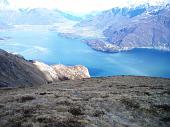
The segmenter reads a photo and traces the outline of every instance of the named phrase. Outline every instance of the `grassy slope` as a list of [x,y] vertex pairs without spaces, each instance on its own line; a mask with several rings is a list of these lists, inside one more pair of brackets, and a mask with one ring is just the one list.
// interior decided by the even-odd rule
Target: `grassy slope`
[[13,126],[18,127],[22,126],[27,127],[44,127],[82,127],[86,126],[91,127],[126,127],[130,126],[137,127],[141,126],[144,127],[148,127],[152,126],[157,127],[168,127],[170,124],[170,79],[153,78],[145,77],[127,77],[122,76],[118,77],[96,78],[71,81],[58,82],[51,84],[38,86],[25,88],[0,88],[0,126],[6,126],[11,127]]

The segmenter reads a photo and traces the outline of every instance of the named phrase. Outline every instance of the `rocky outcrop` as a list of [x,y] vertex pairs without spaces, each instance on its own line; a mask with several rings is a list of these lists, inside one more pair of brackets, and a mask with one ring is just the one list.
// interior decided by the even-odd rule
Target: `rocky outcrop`
[[51,82],[59,80],[58,76],[54,69],[50,66],[41,62],[35,61],[33,61],[33,63],[40,71],[44,73],[45,77],[48,82]]
[[51,67],[54,69],[58,76],[60,80],[68,79],[72,79],[72,80],[76,79],[89,78],[90,76],[87,68],[81,65],[71,66],[66,66],[59,64],[61,65],[55,65]]
[[90,76],[87,68],[81,65],[72,66],[68,66],[62,65],[63,64],[49,66],[49,65],[36,61],[33,62],[33,63],[40,71],[44,73],[45,76],[47,81],[50,82],[52,82],[58,80],[72,80],[85,78],[89,78]]
[[19,86],[25,86],[38,85],[45,84],[60,80],[76,79],[89,78],[90,76],[88,72],[88,69],[82,66],[77,66],[69,67],[62,65],[58,65],[50,66],[40,62],[36,61],[31,61],[25,60],[22,56],[18,55],[11,54],[5,51],[1,50],[0,51],[0,87],[5,87],[10,86],[8,87]]

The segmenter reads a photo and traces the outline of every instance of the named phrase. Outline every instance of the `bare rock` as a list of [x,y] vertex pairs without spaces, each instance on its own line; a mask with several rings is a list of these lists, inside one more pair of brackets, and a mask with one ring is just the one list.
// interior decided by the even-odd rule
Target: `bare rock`
[[43,72],[45,76],[47,81],[50,82],[52,82],[56,80],[59,80],[58,76],[54,69],[50,66],[41,62],[36,61],[32,63],[37,67],[37,68]]
[[87,68],[81,65],[71,66],[66,66],[59,64],[61,65],[55,65],[51,67],[56,71],[56,72],[59,78],[60,79],[62,80],[66,78],[66,79],[70,79],[74,80],[75,79],[90,78],[90,76]]

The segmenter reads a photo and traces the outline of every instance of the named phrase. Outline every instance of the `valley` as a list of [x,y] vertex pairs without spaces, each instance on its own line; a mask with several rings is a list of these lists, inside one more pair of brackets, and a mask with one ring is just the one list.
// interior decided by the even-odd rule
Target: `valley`
[[94,0],[90,1],[78,0],[43,0],[0,0],[0,127],[169,127],[170,123],[170,23],[170,0],[125,0]]
[[82,42],[81,38],[69,38],[63,37],[58,35],[58,32],[49,30],[49,25],[48,27],[44,26],[27,26],[21,27],[21,26],[15,29],[6,31],[0,33],[0,36],[6,40],[0,40],[0,48],[5,50],[11,53],[22,55],[25,59],[30,60],[36,60],[45,63],[49,65],[58,64],[62,64],[70,66],[79,65],[86,66],[89,70],[91,76],[94,77],[108,76],[117,75],[132,75],[147,76],[166,77],[170,77],[170,68],[168,68],[170,61],[170,52],[166,51],[157,50],[149,49],[135,49],[130,51],[122,52],[111,53],[103,52],[99,52],[90,48],[85,42]]

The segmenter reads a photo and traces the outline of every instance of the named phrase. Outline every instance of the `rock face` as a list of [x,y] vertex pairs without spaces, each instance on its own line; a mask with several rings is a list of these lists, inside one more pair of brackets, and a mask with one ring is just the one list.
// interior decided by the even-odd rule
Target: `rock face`
[[145,77],[139,77],[119,76],[121,77],[98,78],[94,78],[79,80],[71,80],[59,82],[54,83],[46,85],[42,85],[38,87],[31,87],[15,89],[11,88],[0,88],[0,122],[2,127],[169,127],[170,123],[170,79],[166,79]]
[[0,50],[0,87],[4,87],[11,86],[9,87],[18,86],[23,86],[38,85],[45,84],[60,80],[73,79],[89,78],[90,76],[88,72],[88,69],[82,66],[79,66],[67,67],[63,65],[59,65],[51,66],[45,64],[37,61],[30,61],[26,60],[22,57],[18,55],[14,55],[9,53],[2,50]]
[[54,69],[58,76],[60,80],[68,79],[72,79],[72,80],[76,79],[89,78],[90,76],[87,68],[81,65],[71,66],[57,65],[52,66],[53,70]]
[[66,66],[61,64],[57,65],[54,65],[50,66],[40,62],[36,61],[34,61],[33,64],[40,70],[45,74],[46,78],[49,81],[47,82],[52,82],[58,80],[72,80],[85,78],[89,78],[90,76],[87,68],[81,65],[71,66]]
[[165,50],[170,50],[170,5],[168,4],[165,6],[147,6],[145,5],[134,8],[114,8],[111,10],[105,11],[91,18],[80,23],[79,26],[87,27],[88,26],[94,27],[103,31],[104,39],[97,38],[95,39],[90,39],[86,40],[86,43],[94,49],[101,51],[111,52],[115,52],[119,51],[128,50],[135,48],[151,48]]
[[41,62],[35,61],[33,63],[39,70],[45,74],[45,77],[48,82],[51,82],[59,80],[58,76],[56,72],[52,67]]

